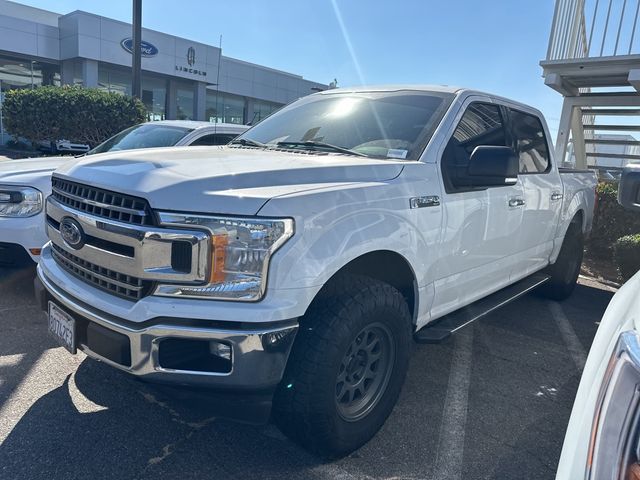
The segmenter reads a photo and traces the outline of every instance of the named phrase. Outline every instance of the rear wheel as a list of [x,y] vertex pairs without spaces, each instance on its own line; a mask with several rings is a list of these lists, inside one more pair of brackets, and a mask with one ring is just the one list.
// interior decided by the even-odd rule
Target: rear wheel
[[274,407],[274,419],[283,432],[306,448],[321,455],[333,457],[347,454],[367,442],[382,426],[395,405],[407,372],[411,339],[411,319],[405,299],[396,289],[385,283],[363,276],[345,275],[334,280],[330,290],[315,301],[301,322],[284,377],[275,398]]
[[556,300],[564,300],[572,294],[576,285],[582,263],[584,247],[584,237],[582,231],[581,223],[578,218],[572,221],[567,231],[560,251],[556,262],[548,267],[544,272],[550,275],[551,279],[541,286],[539,292],[544,296]]

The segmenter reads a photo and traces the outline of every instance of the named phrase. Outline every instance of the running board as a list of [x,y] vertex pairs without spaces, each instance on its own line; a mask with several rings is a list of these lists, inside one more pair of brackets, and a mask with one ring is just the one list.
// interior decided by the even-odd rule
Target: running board
[[526,294],[549,280],[549,275],[537,273],[471,304],[455,311],[427,325],[414,334],[414,340],[418,343],[439,343],[445,340],[452,334],[475,321]]

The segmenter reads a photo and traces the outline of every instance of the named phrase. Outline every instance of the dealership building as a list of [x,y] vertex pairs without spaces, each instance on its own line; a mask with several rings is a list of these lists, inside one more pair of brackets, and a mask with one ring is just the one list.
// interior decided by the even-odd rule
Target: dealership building
[[[327,85],[305,80],[301,76],[285,72],[224,56],[220,48],[148,29],[142,29],[142,101],[146,105],[150,120],[171,119],[189,119],[242,124],[257,122],[281,106],[315,91],[327,89]],[[42,85],[78,85],[131,95],[132,25],[82,11],[60,14],[4,0],[0,0],[0,95],[10,89],[35,88]],[[9,136],[0,131],[2,139],[7,140]]]

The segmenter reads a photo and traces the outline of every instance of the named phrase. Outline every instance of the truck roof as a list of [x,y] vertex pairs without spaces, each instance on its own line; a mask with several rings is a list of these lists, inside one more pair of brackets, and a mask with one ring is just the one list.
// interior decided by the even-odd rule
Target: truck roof
[[325,90],[313,95],[327,95],[343,93],[376,92],[416,91],[425,92],[447,93],[457,95],[470,95],[472,94],[486,96],[498,100],[511,103],[520,107],[524,110],[535,111],[540,117],[544,118],[542,112],[538,109],[530,105],[515,100],[491,93],[475,89],[456,86],[428,84],[390,84],[388,85],[356,86]]

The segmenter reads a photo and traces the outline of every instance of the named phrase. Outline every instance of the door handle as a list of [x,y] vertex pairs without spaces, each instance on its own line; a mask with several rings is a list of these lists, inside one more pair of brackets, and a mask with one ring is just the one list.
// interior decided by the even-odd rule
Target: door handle
[[556,201],[561,199],[563,198],[563,194],[558,192],[553,192],[550,197],[552,201]]
[[510,198],[508,202],[509,207],[517,207],[524,206],[525,204],[525,200],[521,198]]

